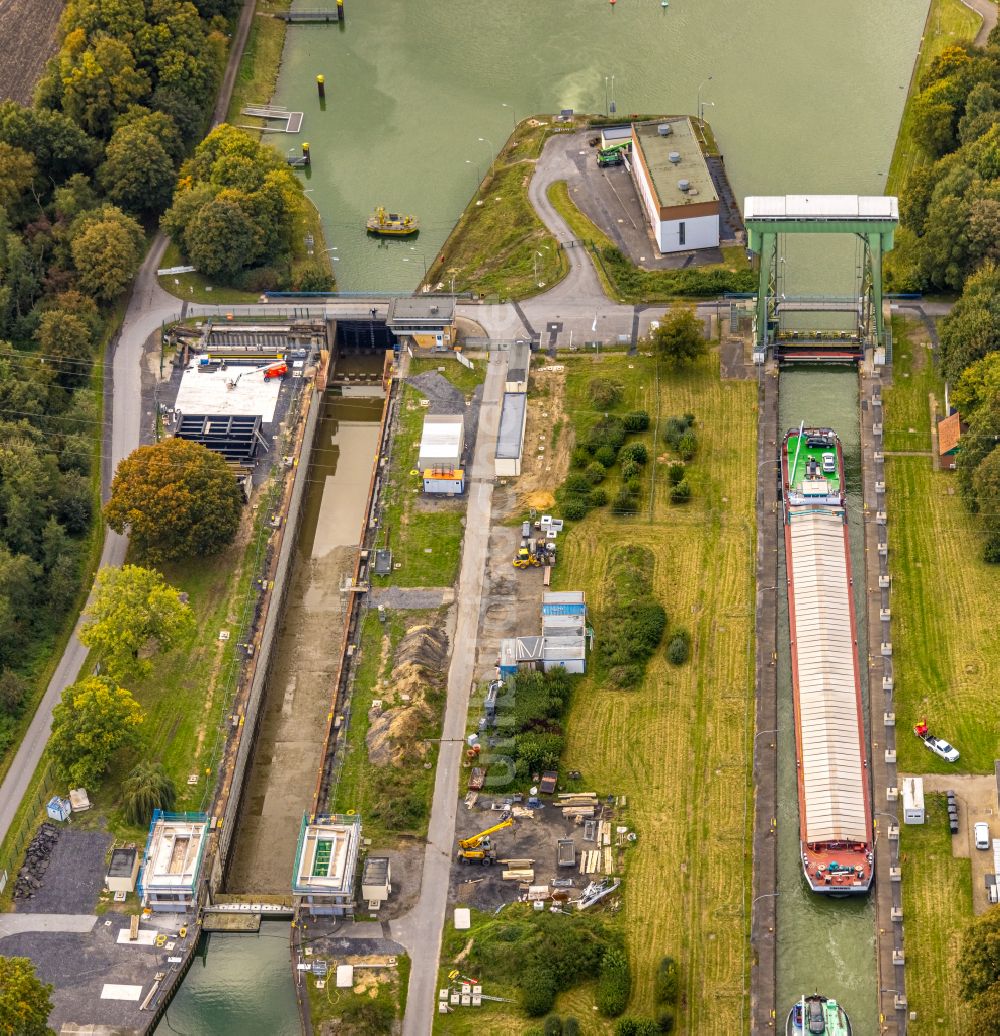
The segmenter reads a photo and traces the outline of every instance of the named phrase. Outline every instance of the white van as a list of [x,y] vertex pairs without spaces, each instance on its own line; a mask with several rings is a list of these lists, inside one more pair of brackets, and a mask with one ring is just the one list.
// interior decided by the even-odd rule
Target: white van
[[974,842],[977,850],[988,850],[990,847],[990,834],[988,822],[977,822],[974,826]]

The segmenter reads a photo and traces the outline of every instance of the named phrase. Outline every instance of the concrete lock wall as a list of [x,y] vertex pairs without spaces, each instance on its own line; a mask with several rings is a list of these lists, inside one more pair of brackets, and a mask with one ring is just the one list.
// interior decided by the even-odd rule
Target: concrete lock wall
[[288,507],[281,546],[276,566],[273,589],[261,639],[261,646],[248,699],[233,775],[231,790],[226,806],[218,846],[221,867],[213,873],[213,891],[217,891],[226,873],[230,850],[237,830],[237,820],[242,803],[243,785],[255,742],[262,699],[272,660],[272,647],[282,614],[296,545],[312,450],[325,391],[314,386],[303,435],[302,446]]

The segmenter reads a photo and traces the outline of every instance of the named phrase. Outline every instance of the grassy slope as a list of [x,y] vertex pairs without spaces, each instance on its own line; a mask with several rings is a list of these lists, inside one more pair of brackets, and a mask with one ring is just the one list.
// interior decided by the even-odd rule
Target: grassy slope
[[428,284],[444,283],[450,288],[453,279],[455,291],[471,291],[511,298],[522,298],[539,292],[538,282],[550,288],[568,272],[568,263],[528,201],[527,190],[537,157],[550,130],[547,125],[532,128],[524,121],[503,148],[434,262],[425,279]]
[[[928,752],[917,739],[904,733],[920,718],[925,716],[934,731],[954,742],[962,754],[961,771],[992,772],[1000,733],[1000,721],[993,706],[1000,670],[1000,632],[992,618],[994,603],[1000,593],[1000,572],[978,559],[981,533],[959,498],[953,473],[931,471],[931,457],[888,457],[887,462],[890,514],[890,569],[893,579],[894,654],[897,673],[897,727],[904,732],[897,743],[900,769],[912,772],[954,772],[954,767]],[[930,449],[927,391],[942,391],[927,357],[922,370],[915,370],[912,357],[923,336],[922,328],[911,324],[905,334],[898,318],[894,321],[897,372],[894,387],[885,394],[886,444],[906,443],[909,449]],[[919,434],[910,434],[909,427],[919,428]]]
[[[937,55],[948,45],[969,43],[975,37],[981,23],[980,18],[959,0],[932,0],[911,87],[916,83]],[[898,193],[904,189],[906,181],[912,170],[928,161],[914,137],[912,105],[913,93],[908,98],[901,122],[887,180],[887,193]]]
[[917,1012],[917,1021],[910,1023],[909,1031],[918,1036],[926,1033],[957,1034],[966,1032],[966,1016],[959,1002],[956,963],[960,952],[962,930],[969,920],[972,899],[971,868],[968,860],[953,858],[944,795],[927,795],[926,800],[927,819],[924,826],[902,825],[900,849],[904,863],[903,906],[906,928],[906,989],[910,1010]]

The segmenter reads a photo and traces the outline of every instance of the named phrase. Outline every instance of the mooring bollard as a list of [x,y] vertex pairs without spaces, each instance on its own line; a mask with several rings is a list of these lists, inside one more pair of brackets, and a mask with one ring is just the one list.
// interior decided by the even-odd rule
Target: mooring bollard
[[319,73],[316,77],[316,81],[319,99],[321,100],[325,99],[325,76]]
[[310,146],[308,142],[303,142],[302,147],[302,152],[305,165],[310,167],[311,161]]

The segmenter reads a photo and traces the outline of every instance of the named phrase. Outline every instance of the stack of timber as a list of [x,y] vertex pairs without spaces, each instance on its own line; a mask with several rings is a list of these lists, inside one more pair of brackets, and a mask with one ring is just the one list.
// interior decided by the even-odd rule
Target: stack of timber
[[513,868],[502,871],[502,878],[505,880],[512,880],[529,884],[533,884],[534,880],[534,870],[530,868]]
[[576,817],[585,818],[594,817],[598,804],[597,794],[592,792],[580,792],[578,793],[560,793],[558,805],[563,811],[564,817]]

